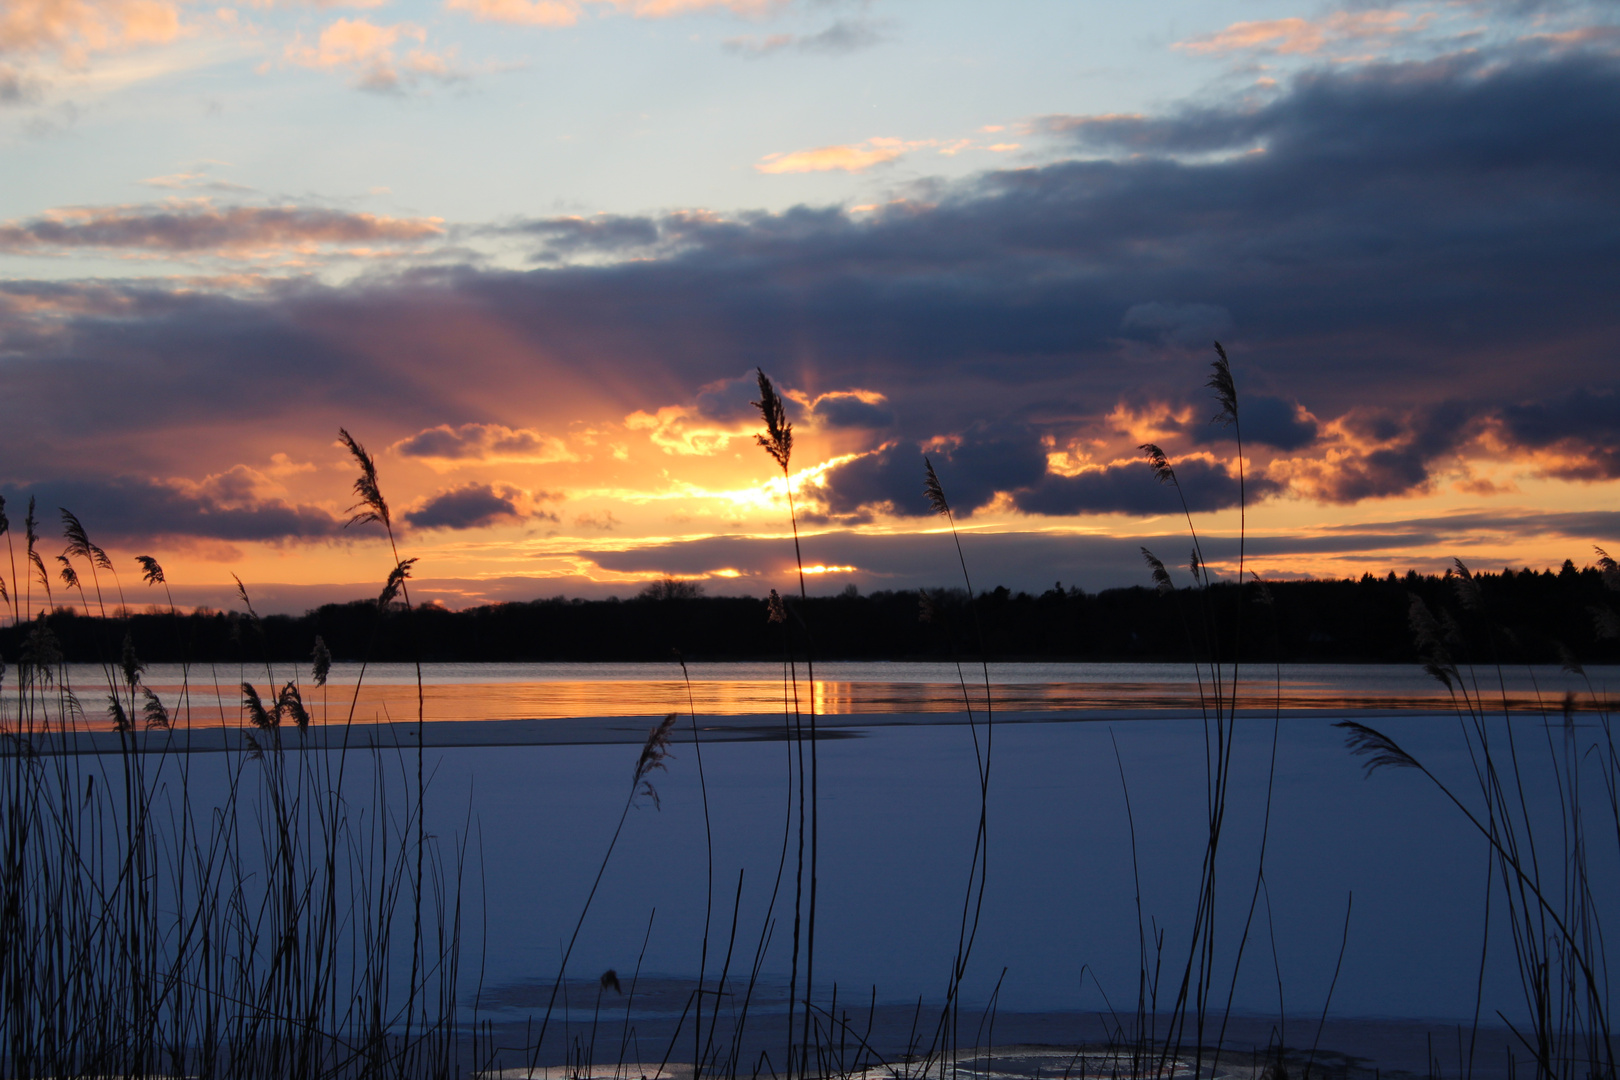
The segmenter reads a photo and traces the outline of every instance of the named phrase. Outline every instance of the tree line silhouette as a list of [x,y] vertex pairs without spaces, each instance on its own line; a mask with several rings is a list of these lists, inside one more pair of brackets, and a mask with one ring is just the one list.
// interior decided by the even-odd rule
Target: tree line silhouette
[[[789,601],[789,610],[809,628],[818,660],[941,660],[978,654],[970,603],[975,607],[992,660],[1181,661],[1207,657],[1211,647],[1199,627],[1245,604],[1243,641],[1218,640],[1222,660],[1305,662],[1418,662],[1407,618],[1414,595],[1438,612],[1460,607],[1451,576],[1409,574],[1359,579],[1215,583],[1203,594],[1193,589],[1115,588],[1092,593],[1058,583],[1040,594],[996,588],[969,598],[962,589],[856,592]],[[62,607],[30,624],[0,628],[0,659],[16,660],[52,648],[71,661],[116,662],[126,637],[145,662],[207,663],[308,660],[318,635],[337,660],[406,661],[418,654],[426,661],[665,661],[676,648],[689,660],[773,660],[783,656],[782,628],[768,625],[765,598],[704,595],[696,583],[662,580],[629,599],[588,600],[557,598],[496,604],[455,611],[432,605],[379,607],[375,600],[328,604],[300,615],[251,616],[234,611],[124,612],[103,620]],[[1499,631],[1482,637],[1477,618],[1456,620],[1457,652],[1484,663],[1620,662],[1612,576],[1566,561],[1561,571],[1476,573],[1480,596]]]

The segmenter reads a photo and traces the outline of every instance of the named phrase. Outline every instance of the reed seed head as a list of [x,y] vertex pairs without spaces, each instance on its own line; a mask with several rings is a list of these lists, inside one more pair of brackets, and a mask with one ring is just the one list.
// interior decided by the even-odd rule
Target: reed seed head
[[1259,602],[1269,607],[1275,607],[1275,600],[1265,580],[1259,577],[1257,573],[1251,570],[1251,578],[1258,588],[1259,592]]
[[51,597],[51,590],[50,579],[39,553],[30,545],[27,555],[35,569],[37,577],[46,593],[48,603]]
[[768,623],[784,623],[786,619],[785,609],[781,598],[776,590],[772,589],[767,600],[768,610]]
[[162,568],[154,557],[146,555],[136,556],[136,560],[142,569],[142,575],[147,584],[152,585],[166,584],[166,579]]
[[302,702],[300,691],[294,683],[289,680],[279,693],[276,704],[276,715],[290,715],[300,731],[306,730],[310,722],[310,716]]
[[55,556],[61,567],[59,574],[61,581],[69,588],[80,588],[80,583],[77,573],[66,554]]
[[248,593],[240,577],[233,573],[232,576],[236,584],[239,597],[247,611],[248,615],[254,622],[258,622],[259,618],[252,604]]
[[416,556],[398,562],[394,569],[390,571],[388,578],[378,600],[378,608],[386,610],[395,599],[403,587],[403,582],[411,576],[410,570],[416,561]]
[[350,452],[360,469],[360,475],[354,483],[353,491],[358,501],[347,510],[351,515],[348,525],[378,522],[391,530],[391,518],[389,508],[380,490],[375,464],[368,452],[344,429],[340,427],[340,440]]
[[664,762],[669,755],[669,742],[677,717],[677,713],[670,713],[657,725],[651,729],[636,766],[634,780],[639,784],[652,770],[666,769]]
[[1164,452],[1158,445],[1151,443],[1140,444],[1139,448],[1145,455],[1156,480],[1161,483],[1178,487],[1178,482],[1173,469],[1169,463]]
[[88,560],[91,556],[91,544],[82,525],[75,515],[66,509],[59,507],[64,527],[64,535],[69,542],[66,554],[83,557]]
[[138,657],[130,634],[126,632],[121,649],[120,668],[125,678],[126,683],[132,690],[139,682],[145,665]]
[[278,726],[279,718],[266,710],[260,697],[253,685],[243,682],[241,686],[243,698],[243,706],[251,722],[254,726],[264,730],[271,730]]
[[123,732],[130,731],[132,726],[128,716],[122,704],[116,694],[109,694],[107,711],[116,731]]
[[1346,744],[1353,754],[1367,759],[1364,764],[1368,776],[1381,767],[1408,768],[1421,768],[1418,762],[1389,737],[1374,729],[1354,721],[1344,720],[1333,725],[1347,730]]
[[761,369],[756,368],[761,399],[752,403],[760,409],[766,432],[755,436],[757,444],[764,448],[787,474],[792,448],[792,428],[785,414],[785,406],[770,380]]
[[1211,420],[1224,426],[1230,426],[1238,421],[1238,407],[1235,386],[1226,352],[1219,342],[1215,340],[1214,345],[1218,357],[1212,364],[1212,372],[1206,384],[1209,389],[1213,390],[1221,409]]
[[69,542],[67,555],[82,557],[96,568],[112,570],[113,566],[105,551],[89,541],[86,531],[76,516],[64,508],[59,508],[64,524],[64,534]]
[[931,507],[936,514],[949,517],[951,513],[945,494],[930,459],[925,454],[925,483],[924,490]]
[[1479,610],[1482,606],[1482,595],[1477,580],[1460,558],[1453,558],[1456,573],[1452,577],[1453,587],[1460,603],[1469,610]]
[[599,982],[600,988],[605,991],[610,989],[619,995],[623,992],[617,975],[615,970],[610,968],[601,975]]
[[1612,590],[1620,591],[1620,565],[1601,547],[1594,548],[1599,558],[1598,564],[1605,585]]
[[143,687],[144,702],[143,710],[146,726],[150,729],[167,730],[170,726],[170,720],[168,712],[158,696],[148,687]]
[[1175,590],[1165,565],[1149,549],[1142,547],[1141,552],[1150,569],[1153,582],[1161,595],[1168,594]]
[[316,686],[324,686],[327,681],[332,662],[332,656],[323,638],[318,634],[315,639],[312,655],[312,675]]

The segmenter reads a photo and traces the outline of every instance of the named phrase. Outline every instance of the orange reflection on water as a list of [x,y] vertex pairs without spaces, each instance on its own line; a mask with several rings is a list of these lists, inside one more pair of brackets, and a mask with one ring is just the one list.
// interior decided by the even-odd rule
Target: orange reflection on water
[[[672,712],[712,716],[783,715],[797,702],[799,710],[825,715],[943,714],[964,713],[964,689],[957,684],[908,682],[800,681],[796,686],[772,680],[694,681],[689,687],[679,680],[626,680],[451,684],[427,684],[423,689],[422,716],[429,721],[493,720],[633,716],[657,717]],[[992,688],[997,713],[1156,709],[1195,710],[1200,706],[1196,688],[1152,683],[1003,683]],[[343,723],[353,714],[355,722],[414,721],[417,717],[416,686],[396,683],[364,685],[356,699],[351,688],[333,686],[304,699],[315,723]],[[1401,709],[1450,710],[1451,700],[1439,694],[1363,693],[1349,695],[1320,688],[1284,686],[1281,693],[1244,690],[1237,703],[1242,710],[1305,709]],[[239,694],[193,690],[190,711],[193,723],[239,723],[242,717]],[[975,713],[985,710],[985,687],[969,683],[966,694]],[[165,700],[177,700],[180,686],[154,687]],[[1534,708],[1534,698],[1513,696],[1516,707]]]

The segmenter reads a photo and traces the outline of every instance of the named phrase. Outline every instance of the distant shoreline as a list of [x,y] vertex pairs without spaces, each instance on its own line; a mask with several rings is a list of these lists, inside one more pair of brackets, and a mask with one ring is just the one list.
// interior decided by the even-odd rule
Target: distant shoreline
[[[1113,589],[1094,594],[1059,586],[1038,595],[995,588],[970,599],[962,590],[931,590],[925,605],[917,591],[854,593],[790,601],[791,618],[809,628],[813,660],[920,661],[977,658],[981,648],[993,661],[1190,662],[1208,652],[1200,631],[1211,616],[1242,630],[1219,640],[1220,660],[1248,663],[1418,663],[1408,616],[1415,596],[1438,615],[1459,607],[1453,581],[1443,576],[1391,575],[1357,580],[1268,582],[1265,589],[1220,582],[1205,590]],[[769,623],[762,598],[697,595],[672,596],[652,590],[629,600],[539,600],[454,610],[435,607],[379,609],[373,600],[327,605],[298,616],[200,610],[174,614],[149,608],[103,619],[60,608],[35,623],[0,627],[0,658],[16,663],[31,633],[48,627],[52,647],[70,662],[115,661],[126,638],[144,662],[254,663],[307,660],[318,637],[339,661],[534,662],[669,662],[678,653],[690,661],[753,661],[783,659],[790,644],[782,625]],[[1616,596],[1597,569],[1566,563],[1561,571],[1480,573],[1473,576],[1491,619],[1513,633],[1490,641],[1476,626],[1459,652],[1485,662],[1558,664],[1570,655],[1584,663],[1620,663],[1620,638],[1606,637],[1593,612],[1612,612]],[[793,650],[803,660],[804,641],[794,638]]]

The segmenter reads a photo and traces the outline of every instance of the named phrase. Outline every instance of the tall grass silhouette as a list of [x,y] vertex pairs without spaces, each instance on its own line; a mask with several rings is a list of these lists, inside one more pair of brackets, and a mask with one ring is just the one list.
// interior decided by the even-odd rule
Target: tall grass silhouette
[[[279,673],[265,654],[266,694],[244,678],[236,695],[246,727],[208,731],[192,723],[193,667],[183,661],[180,692],[167,698],[144,682],[145,667],[127,631],[123,588],[111,559],[72,512],[62,510],[66,547],[56,559],[61,582],[98,616],[104,721],[87,708],[44,616],[33,609],[33,582],[52,601],[32,500],[25,522],[25,562],[33,571],[19,601],[13,548],[11,586],[0,585],[18,622],[29,627],[12,686],[0,698],[0,1069],[13,1076],[383,1077],[452,1075],[466,1054],[458,1014],[463,844],[445,848],[421,830],[423,787],[389,779],[398,758],[348,746],[348,725],[318,707],[332,739],[311,740],[312,715],[296,671]],[[167,576],[156,557],[135,559],[148,588],[162,588],[172,612]],[[312,663],[314,683],[324,691],[331,658],[320,645]],[[118,736],[111,752],[92,739],[104,723]],[[251,632],[258,619],[247,590],[237,582]],[[231,712],[216,676],[214,698],[222,716]],[[408,924],[410,963],[396,955]],[[120,601],[109,611],[103,573]],[[424,926],[434,930],[435,946],[424,945]]]
[[[1620,845],[1620,751],[1606,699],[1595,690],[1578,660],[1565,650],[1564,670],[1587,681],[1585,703],[1571,690],[1556,702],[1544,700],[1538,687],[1534,714],[1516,713],[1508,698],[1504,669],[1492,654],[1513,632],[1496,618],[1475,574],[1458,558],[1449,572],[1459,613],[1446,606],[1438,615],[1418,596],[1410,596],[1410,624],[1426,670],[1448,690],[1471,768],[1471,791],[1447,780],[1382,731],[1353,719],[1340,722],[1349,750],[1363,759],[1368,776],[1385,769],[1414,771],[1439,792],[1486,842],[1504,904],[1528,1025],[1521,1026],[1499,1013],[1541,1078],[1613,1078],[1617,1074],[1610,976],[1602,916],[1606,895],[1590,870],[1594,838],[1611,834]],[[1488,937],[1481,947],[1479,985],[1468,1055],[1471,1064],[1477,1045]],[[1610,589],[1620,589],[1620,567],[1599,547],[1599,562]],[[1595,770],[1600,784],[1595,828],[1582,778]],[[1552,778],[1555,804],[1551,813],[1534,801],[1538,779]],[[1601,635],[1617,629],[1613,607],[1603,605],[1592,612]],[[1583,740],[1577,715],[1583,711],[1597,719],[1591,739]],[[1476,656],[1467,631],[1468,624],[1484,636],[1484,656]],[[1486,881],[1487,930],[1495,886]]]
[[[1238,520],[1235,607],[1222,612],[1214,588],[1215,580],[1185,494],[1170,459],[1156,443],[1139,446],[1155,480],[1175,492],[1192,543],[1187,566],[1194,583],[1191,597],[1183,598],[1163,561],[1144,546],[1141,551],[1156,589],[1175,603],[1192,652],[1205,745],[1205,840],[1187,952],[1168,1012],[1168,1030],[1161,1035],[1157,1029],[1164,956],[1163,933],[1154,936],[1151,963],[1138,886],[1138,993],[1132,1033],[1119,1035],[1129,1045],[1132,1073],[1157,1077],[1172,1074],[1190,1042],[1193,1075],[1200,1075],[1206,1052],[1211,1053],[1211,1068],[1218,1068],[1242,963],[1264,881],[1265,852],[1269,835],[1279,729],[1280,675],[1278,671],[1264,816],[1257,843],[1259,858],[1243,927],[1239,933],[1218,1028],[1211,1030],[1216,1014],[1210,1003],[1219,979],[1217,908],[1223,840],[1230,801],[1240,682],[1238,657],[1243,650],[1247,505],[1239,399],[1227,352],[1218,340],[1206,385],[1218,407],[1210,422],[1231,429],[1234,438]],[[1114,747],[1127,807],[1134,875],[1139,883],[1134,822],[1124,767]],[[1262,602],[1270,598],[1257,576],[1254,581]],[[1190,600],[1193,612],[1190,618],[1183,600]]]
[[[788,1075],[808,1076],[811,1040],[816,918],[817,912],[819,833],[819,757],[816,704],[814,698],[814,641],[801,613],[788,606],[787,610],[799,627],[810,688],[806,708],[800,709],[795,676],[791,707],[794,720],[794,736],[799,762],[799,799],[798,860],[796,873],[788,1020],[790,1049],[798,990],[798,978],[801,953],[801,910],[806,907],[803,952],[804,970],[802,1029],[796,1058],[791,1055],[786,1065]],[[794,554],[801,601],[808,599],[790,466],[794,433],[782,399],[761,368],[756,371],[760,400],[752,402],[760,411],[765,430],[754,438],[780,468],[794,544]],[[808,837],[808,897],[805,882],[807,833]],[[806,783],[804,763],[808,753],[810,775]],[[808,716],[808,734],[802,720]]]

